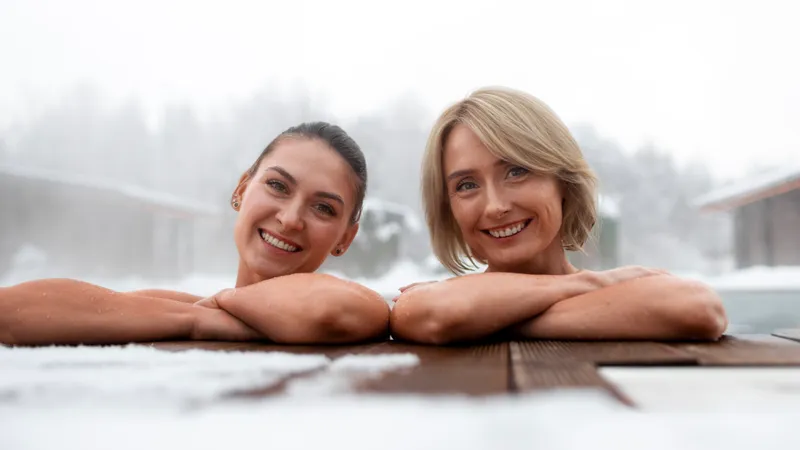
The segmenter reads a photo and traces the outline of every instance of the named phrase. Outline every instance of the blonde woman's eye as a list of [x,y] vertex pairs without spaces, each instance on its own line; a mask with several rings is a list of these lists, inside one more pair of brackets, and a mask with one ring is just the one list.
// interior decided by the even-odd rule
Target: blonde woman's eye
[[522,167],[515,166],[510,169],[509,168],[508,175],[510,177],[518,177],[526,174],[529,173],[529,170]]
[[478,187],[476,183],[471,181],[461,181],[456,187],[456,191],[461,191],[474,189]]

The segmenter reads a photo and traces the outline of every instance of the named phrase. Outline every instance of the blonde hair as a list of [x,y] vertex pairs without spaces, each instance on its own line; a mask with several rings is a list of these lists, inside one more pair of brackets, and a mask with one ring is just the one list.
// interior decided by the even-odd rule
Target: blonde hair
[[440,262],[455,274],[461,274],[477,266],[475,262],[487,263],[472,254],[463,238],[450,208],[443,172],[443,150],[450,132],[457,123],[468,127],[495,157],[540,173],[552,174],[561,182],[564,199],[561,234],[563,248],[572,251],[581,251],[592,230],[597,217],[596,196],[596,176],[585,160],[577,143],[565,125],[547,105],[532,95],[513,89],[498,87],[487,88],[478,90],[446,109],[434,124],[428,139],[422,165],[422,197],[433,250]]

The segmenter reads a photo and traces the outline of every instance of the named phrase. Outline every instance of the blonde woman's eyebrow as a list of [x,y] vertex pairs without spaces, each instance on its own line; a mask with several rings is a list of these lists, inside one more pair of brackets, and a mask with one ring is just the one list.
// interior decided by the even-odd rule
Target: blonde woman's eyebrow
[[473,174],[475,171],[472,169],[464,169],[462,170],[458,170],[451,173],[447,176],[447,180],[450,181],[457,178],[467,175]]

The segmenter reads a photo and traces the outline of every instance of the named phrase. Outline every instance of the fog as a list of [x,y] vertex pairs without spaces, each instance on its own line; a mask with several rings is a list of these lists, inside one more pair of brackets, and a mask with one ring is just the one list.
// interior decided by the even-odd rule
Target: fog
[[[548,102],[570,127],[600,181],[603,214],[585,255],[570,255],[580,266],[599,269],[627,264],[656,266],[689,276],[713,279],[737,269],[733,213],[702,211],[695,201],[718,187],[798,161],[799,65],[789,55],[800,36],[791,26],[792,4],[778,3],[704,2],[645,7],[635,2],[615,1],[602,5],[577,0],[563,3],[410,3],[399,12],[361,2],[231,3],[227,5],[177,2],[162,8],[159,3],[51,2],[4,2],[0,7],[0,48],[5,56],[0,77],[0,280],[7,285],[35,277],[63,276],[121,284],[122,278],[153,286],[187,279],[232,280],[238,263],[231,232],[236,215],[228,201],[239,178],[277,133],[302,121],[323,120],[339,124],[355,138],[365,152],[369,170],[368,203],[356,243],[343,258],[331,258],[322,270],[386,287],[419,278],[448,276],[432,256],[420,204],[420,160],[431,123],[445,106],[480,86],[498,84],[524,89]],[[194,285],[197,290],[229,282]]]

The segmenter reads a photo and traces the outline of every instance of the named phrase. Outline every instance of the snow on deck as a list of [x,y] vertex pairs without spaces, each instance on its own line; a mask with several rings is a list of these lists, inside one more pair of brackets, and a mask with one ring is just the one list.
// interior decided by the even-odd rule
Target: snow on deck
[[[256,399],[215,399],[230,390],[247,389],[286,374],[326,365],[331,372],[356,371],[372,374],[400,369],[417,363],[402,354],[382,359],[356,354],[332,363],[322,355],[291,355],[277,352],[242,354],[199,350],[173,353],[135,346],[92,347],[0,348],[0,448],[17,450],[60,449],[178,449],[209,450],[255,448],[303,449],[312,448],[384,449],[592,449],[788,449],[800,446],[796,425],[800,412],[798,369],[758,369],[634,368],[607,368],[604,373],[642,403],[642,410],[630,410],[597,390],[556,390],[510,397],[473,398],[458,396],[425,397],[417,395],[330,395],[336,383],[314,383],[313,378],[288,389],[285,395]],[[732,396],[720,396],[720,382]]]
[[0,444],[5,448],[17,450],[60,449],[136,450],[181,449],[203,450],[258,449],[438,450],[445,449],[472,450],[482,449],[615,450],[710,450],[791,449],[800,446],[796,414],[752,413],[735,409],[720,413],[646,414],[616,409],[587,393],[574,392],[555,395],[539,394],[514,399],[420,398],[309,399],[300,400],[274,399],[267,402],[233,404],[179,415],[160,410],[136,411],[105,408],[40,410],[20,409],[2,416]]

